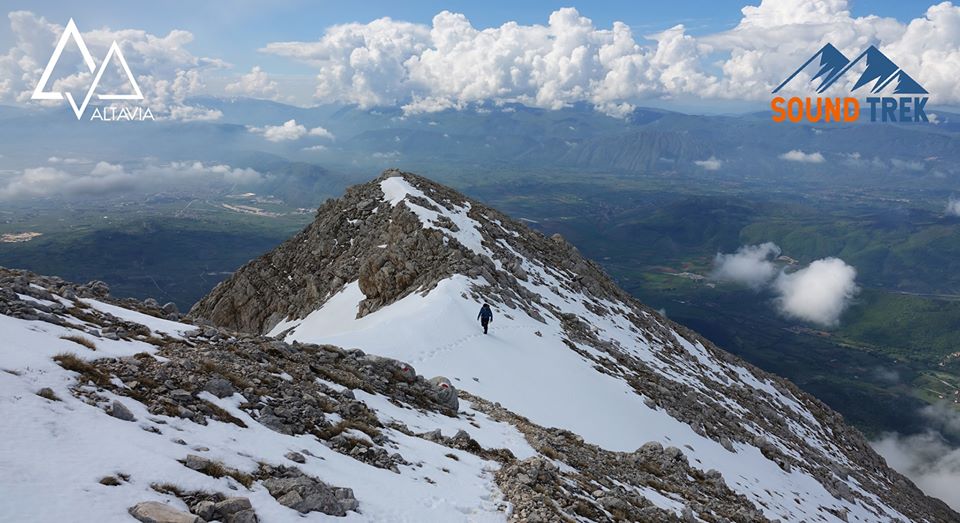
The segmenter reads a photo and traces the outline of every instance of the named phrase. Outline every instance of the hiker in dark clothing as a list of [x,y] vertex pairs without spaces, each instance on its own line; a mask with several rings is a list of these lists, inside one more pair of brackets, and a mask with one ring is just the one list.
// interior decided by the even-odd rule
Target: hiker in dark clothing
[[488,324],[492,322],[493,318],[493,314],[491,309],[489,305],[485,303],[481,308],[478,317],[484,330],[484,334],[488,334]]

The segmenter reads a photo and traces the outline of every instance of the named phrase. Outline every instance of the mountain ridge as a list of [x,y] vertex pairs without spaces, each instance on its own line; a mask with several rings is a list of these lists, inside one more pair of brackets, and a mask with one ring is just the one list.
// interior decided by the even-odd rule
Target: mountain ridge
[[[816,514],[828,521],[867,518],[951,520],[957,516],[923,495],[907,480],[887,467],[858,432],[846,426],[839,415],[785,380],[764,373],[713,346],[709,341],[660,316],[630,297],[560,237],[546,238],[490,208],[419,176],[390,169],[372,182],[351,188],[342,199],[328,202],[318,210],[316,221],[282,246],[245,266],[198,303],[190,313],[222,325],[291,341],[344,344],[439,371],[539,424],[570,430],[603,448],[623,450],[641,434],[687,439],[692,461],[701,466],[715,465],[733,488],[771,519]],[[610,413],[590,412],[589,423],[572,414],[558,413],[546,397],[590,409],[563,380],[577,379],[594,401],[638,416],[625,425]],[[503,319],[494,324],[494,338],[468,335],[467,308],[481,301],[490,301]],[[780,500],[774,485],[760,493],[749,483],[773,478],[809,498],[800,508]],[[741,455],[740,466],[754,469],[738,481],[731,461],[711,449]],[[503,357],[499,369],[482,356]],[[747,466],[742,458],[755,452],[756,462]],[[621,436],[606,434],[616,427],[623,427]],[[534,379],[525,371],[534,368],[541,374]]]

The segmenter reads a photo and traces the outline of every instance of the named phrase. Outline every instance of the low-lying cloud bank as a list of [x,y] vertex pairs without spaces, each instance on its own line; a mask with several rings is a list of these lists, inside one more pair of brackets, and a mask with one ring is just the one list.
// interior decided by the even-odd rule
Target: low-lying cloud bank
[[331,140],[334,139],[334,135],[326,129],[322,127],[316,127],[309,129],[305,126],[297,123],[295,119],[291,119],[280,125],[274,126],[269,125],[262,127],[248,127],[248,130],[253,133],[262,135],[267,140],[273,142],[277,142],[298,140],[307,136],[317,137]]
[[821,152],[817,152],[807,153],[800,150],[792,150],[778,156],[783,160],[804,163],[823,163],[825,159]]
[[955,198],[951,197],[949,200],[944,213],[948,216],[960,216],[960,199]]
[[713,278],[722,281],[731,281],[748,285],[755,289],[759,289],[767,285],[776,275],[778,271],[772,260],[781,254],[781,249],[775,244],[770,242],[757,245],[746,245],[741,247],[733,254],[717,253],[714,262]]
[[[908,160],[897,158],[892,158],[885,160],[877,156],[870,158],[864,156],[857,152],[839,154],[840,160],[844,165],[860,169],[869,169],[875,171],[887,171],[892,170],[899,171],[922,172],[928,169],[927,164],[921,160]],[[930,173],[937,177],[937,170]]]
[[814,261],[806,267],[790,272],[778,268],[774,261],[783,252],[775,243],[768,242],[758,245],[744,245],[732,254],[718,253],[714,261],[713,279],[740,283],[749,286],[755,290],[768,289],[777,295],[774,301],[779,313],[784,316],[825,326],[835,326],[857,293],[856,269],[838,258],[830,257]]
[[720,169],[723,164],[723,160],[717,159],[714,155],[705,160],[695,161],[694,160],[694,164],[706,170],[711,171],[716,171]]
[[960,437],[960,414],[948,402],[924,408],[922,414],[931,422],[931,427],[927,432],[910,435],[904,435],[889,433],[872,443],[875,450],[886,459],[889,465],[915,482],[923,491],[944,501],[956,510],[960,510],[960,491],[957,487],[960,483],[960,449],[951,445],[944,436],[956,438]]
[[0,176],[0,201],[19,199],[54,197],[68,198],[115,195],[126,192],[169,189],[178,187],[195,188],[200,184],[254,184],[263,180],[263,175],[254,169],[233,167],[221,164],[206,164],[199,162],[173,162],[165,164],[149,164],[132,167],[100,161],[90,169],[67,170],[56,167],[46,166],[31,168]]

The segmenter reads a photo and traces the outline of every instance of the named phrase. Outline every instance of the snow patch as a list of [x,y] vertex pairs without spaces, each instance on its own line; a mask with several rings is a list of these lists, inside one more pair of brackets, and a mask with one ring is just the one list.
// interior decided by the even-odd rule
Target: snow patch
[[112,315],[118,318],[146,326],[153,332],[166,334],[171,337],[181,339],[185,333],[196,329],[196,326],[191,325],[159,318],[110,304],[94,299],[81,299],[80,301],[88,305],[101,312]]
[[[417,215],[424,227],[439,230],[449,237],[455,238],[468,249],[477,254],[492,257],[492,252],[482,245],[483,237],[480,231],[480,224],[468,216],[471,206],[468,201],[462,206],[453,205],[450,210],[429,197],[422,191],[414,187],[402,177],[391,177],[383,180],[380,184],[386,202],[393,206],[403,201],[408,208]],[[431,206],[440,210],[439,212],[416,204],[410,200],[408,195],[425,199]],[[448,218],[456,227],[458,231],[453,231],[438,224],[438,219],[442,216]]]
[[[247,400],[239,393],[223,400],[204,392],[199,396],[244,421],[248,429],[212,420],[205,426],[183,419],[148,414],[144,405],[131,398],[100,391],[111,400],[118,399],[136,416],[137,422],[122,421],[74,397],[70,391],[76,375],[59,367],[51,358],[59,352],[73,352],[82,357],[127,357],[156,347],[141,342],[98,340],[98,352],[80,352],[75,344],[58,337],[74,330],[50,324],[0,316],[0,330],[5,336],[0,348],[0,368],[18,371],[18,375],[0,371],[0,468],[10,473],[0,475],[0,521],[75,521],[79,513],[84,521],[129,521],[128,508],[139,501],[160,501],[185,511],[182,501],[151,489],[151,483],[171,483],[185,490],[204,490],[249,498],[262,522],[302,522],[305,517],[279,504],[258,482],[249,490],[227,477],[216,479],[192,470],[177,462],[193,452],[246,472],[255,471],[259,462],[290,465],[283,454],[306,450],[311,455],[299,469],[328,483],[353,489],[363,513],[352,512],[337,521],[417,521],[443,523],[452,521],[505,522],[504,500],[492,477],[499,464],[389,429],[383,432],[396,443],[393,449],[415,465],[401,467],[400,474],[370,466],[331,450],[310,435],[289,436],[272,431],[254,420],[238,406]],[[476,436],[521,449],[504,428],[492,423]],[[99,479],[120,473],[131,476],[118,486],[100,485]],[[62,401],[50,401],[35,394],[42,387],[50,387]],[[130,318],[144,315],[111,307],[104,307],[114,316]],[[378,405],[389,404],[385,398],[369,395],[363,399]],[[323,516],[312,512],[306,520],[324,520]],[[418,419],[430,431],[430,418]],[[458,460],[445,457],[453,451]],[[446,423],[441,430],[454,428]],[[174,443],[181,439],[189,445]]]

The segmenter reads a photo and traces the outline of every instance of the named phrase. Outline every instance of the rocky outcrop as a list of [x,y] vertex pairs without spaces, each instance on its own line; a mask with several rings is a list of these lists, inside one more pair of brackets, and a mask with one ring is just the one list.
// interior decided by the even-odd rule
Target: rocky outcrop
[[513,521],[542,521],[574,520],[581,517],[591,520],[615,520],[653,522],[682,522],[684,518],[654,505],[637,490],[647,488],[658,492],[669,491],[674,500],[683,503],[687,511],[697,514],[701,520],[745,523],[767,520],[749,500],[731,490],[720,473],[714,470],[703,471],[690,464],[682,449],[651,441],[631,453],[611,452],[586,443],[579,436],[568,431],[537,426],[501,407],[468,394],[467,398],[480,410],[496,419],[509,422],[519,428],[542,456],[511,463],[498,472],[496,479],[506,496],[514,502]]
[[[214,493],[199,491],[186,492],[168,485],[154,485],[154,489],[160,492],[172,495],[179,499],[189,507],[189,514],[178,511],[174,517],[181,518],[193,517],[192,521],[199,523],[209,522],[236,523],[258,523],[259,518],[249,498],[235,495],[230,496],[219,493]],[[155,506],[155,502],[139,504],[131,509],[131,515],[137,507],[144,505]],[[194,458],[195,462],[200,461]]]
[[[314,222],[273,251],[247,264],[219,285],[192,308],[190,314],[231,329],[264,334],[285,319],[300,318],[311,312],[347,283],[357,281],[366,299],[360,304],[358,315],[363,316],[414,292],[426,292],[443,279],[458,273],[485,279],[489,285],[481,291],[496,296],[510,306],[522,306],[533,318],[540,314],[526,303],[535,297],[516,282],[528,278],[517,260],[517,253],[504,247],[498,240],[510,238],[513,245],[521,246],[520,254],[537,253],[556,262],[558,269],[572,271],[578,275],[578,286],[603,290],[607,294],[625,299],[629,297],[608,279],[597,265],[582,258],[573,246],[561,239],[549,239],[495,210],[465,197],[449,188],[409,173],[390,170],[373,182],[349,188],[342,198],[325,202],[318,210]],[[392,206],[384,201],[378,181],[399,175],[411,180],[436,201],[451,208],[469,207],[468,215],[479,222],[491,239],[484,245],[496,251],[496,258],[505,260],[508,271],[499,271],[491,257],[478,254],[443,233],[441,229],[424,228],[416,215],[403,205]],[[412,197],[427,209],[434,205]],[[458,227],[450,222],[445,228],[452,231]]]
[[265,333],[283,319],[302,317],[348,282],[357,281],[366,297],[359,314],[370,312],[415,290],[429,288],[438,281],[470,266],[459,250],[448,248],[440,232],[422,229],[416,217],[402,207],[391,207],[382,202],[382,193],[375,183],[350,187],[342,198],[328,201],[319,208],[314,222],[275,250],[251,262],[216,288],[192,308],[191,315],[205,318],[218,325],[247,332]]
[[[337,451],[376,467],[396,471],[398,466],[407,463],[402,456],[383,447],[387,440],[380,434],[381,423],[365,404],[356,400],[353,389],[383,394],[399,402],[452,416],[457,414],[457,390],[447,383],[442,386],[414,373],[411,366],[394,360],[366,355],[357,350],[346,351],[337,347],[302,344],[291,345],[267,338],[210,329],[190,331],[184,340],[169,340],[161,349],[162,360],[144,354],[134,358],[98,361],[97,369],[119,379],[119,383],[101,382],[103,388],[141,401],[150,413],[184,418],[205,425],[212,419],[233,424],[240,428],[247,427],[243,422],[203,398],[204,393],[239,391],[246,400],[240,407],[265,427],[284,434],[312,434]],[[352,430],[364,433],[375,444],[369,445],[350,434]],[[185,466],[204,468],[204,463],[190,465],[200,457],[186,457]],[[97,395],[90,395],[91,402],[99,402]],[[345,384],[346,388],[329,384]]]
[[[106,299],[114,304],[130,310],[168,319],[185,320],[178,314],[166,314],[159,308],[153,308],[135,299],[116,299],[110,296],[108,287],[105,283],[98,281],[82,284],[68,282],[58,277],[36,275],[27,271],[13,270],[0,267],[0,314],[33,321],[38,320],[65,327],[71,327],[64,319],[64,315],[68,313],[78,318],[85,318],[85,312],[74,302],[69,307],[58,299],[74,300],[78,298],[102,300]],[[85,333],[95,337],[102,337],[109,340],[129,340],[150,335],[150,330],[145,326],[114,317],[106,324],[87,328]],[[34,301],[18,299],[18,295],[35,297]]]
[[334,516],[344,516],[350,511],[357,510],[359,505],[350,488],[334,488],[319,480],[306,475],[296,469],[283,467],[271,468],[267,472],[271,477],[263,482],[264,486],[280,504],[298,511],[302,514],[310,512],[319,512]]

